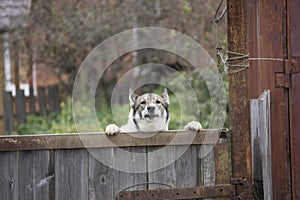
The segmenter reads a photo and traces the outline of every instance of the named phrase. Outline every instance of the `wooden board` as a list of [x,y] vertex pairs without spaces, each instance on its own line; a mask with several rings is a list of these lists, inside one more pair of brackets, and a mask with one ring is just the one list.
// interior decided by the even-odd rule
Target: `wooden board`
[[39,110],[39,114],[42,116],[47,116],[47,109],[46,94],[45,88],[39,87],[38,90],[38,96]]
[[11,200],[17,200],[18,198],[18,173],[17,175],[18,169],[17,152],[1,152],[0,155],[0,186],[1,190],[0,195],[0,199]]
[[68,199],[77,200],[84,200],[88,199],[88,157],[86,150],[56,150],[55,153],[55,200],[64,200]]
[[54,178],[54,174],[48,174],[50,157],[49,156],[49,151],[22,151],[18,153],[18,190],[19,196],[24,200],[30,200],[45,199],[45,200],[49,199],[49,184],[50,180]]
[[[19,150],[60,149],[90,148],[107,147],[115,147],[150,146],[177,145],[185,145],[190,144],[184,139],[191,134],[195,134],[195,139],[190,143],[195,144],[215,144],[218,140],[221,134],[219,130],[215,129],[210,130],[201,130],[201,132],[181,131],[174,131],[160,132],[151,137],[147,138],[143,138],[146,133],[134,133],[135,137],[128,134],[120,134],[113,136],[108,137],[103,133],[93,133],[71,134],[64,134],[42,135],[10,136],[0,136],[0,151]],[[169,143],[172,141],[172,144]]]
[[13,130],[13,111],[12,100],[11,93],[9,92],[3,92],[3,100],[4,106],[3,104],[4,110],[4,124],[5,128],[4,130],[5,134],[10,134]]
[[[200,170],[200,160],[198,156],[199,150],[198,146],[169,146],[163,153],[158,151],[155,147],[148,148],[148,150],[153,155],[148,157],[148,165],[149,173],[148,177],[149,183],[154,183],[149,185],[149,189],[168,188],[168,186],[173,188],[192,187],[199,185],[198,174]],[[163,163],[171,163],[163,168],[162,169]],[[182,155],[177,158],[175,158],[179,155]],[[188,165],[188,168],[184,167]]]
[[264,91],[258,99],[251,100],[251,122],[252,144],[252,153],[253,167],[252,171],[255,184],[255,192],[258,197],[266,199],[272,199],[273,195],[272,188],[272,162],[271,155],[272,151],[271,146],[271,141],[270,118],[270,91]]
[[[113,170],[109,168],[111,167],[105,165],[98,160],[98,159],[89,154],[89,199],[92,200],[98,200],[113,199],[114,193],[114,183]],[[93,151],[103,159],[110,159],[112,158],[108,156],[112,154],[113,148],[102,148],[100,149],[95,150]]]

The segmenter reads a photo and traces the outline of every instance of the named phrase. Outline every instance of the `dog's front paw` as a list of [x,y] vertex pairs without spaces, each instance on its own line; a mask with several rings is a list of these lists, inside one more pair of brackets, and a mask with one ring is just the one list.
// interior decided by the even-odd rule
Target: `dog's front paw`
[[202,128],[202,124],[201,126],[200,122],[194,121],[192,121],[188,123],[184,128],[184,130],[189,130],[200,131]]
[[117,125],[113,124],[108,125],[106,128],[106,132],[105,130],[107,136],[108,134],[109,136],[114,135],[120,133],[120,129]]

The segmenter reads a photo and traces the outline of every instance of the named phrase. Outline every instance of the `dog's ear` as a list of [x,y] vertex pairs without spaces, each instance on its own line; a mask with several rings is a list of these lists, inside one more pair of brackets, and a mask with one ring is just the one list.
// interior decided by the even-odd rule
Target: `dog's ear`
[[131,108],[133,106],[134,106],[136,100],[138,96],[139,95],[136,95],[132,89],[133,88],[130,88],[129,93],[129,100]]
[[161,96],[169,105],[169,98],[167,90],[167,88],[164,88],[164,90],[162,94],[161,95]]

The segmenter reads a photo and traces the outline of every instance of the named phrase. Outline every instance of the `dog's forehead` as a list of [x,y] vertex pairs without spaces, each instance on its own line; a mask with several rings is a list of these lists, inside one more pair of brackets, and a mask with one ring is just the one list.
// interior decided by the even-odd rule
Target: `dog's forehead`
[[149,101],[155,101],[159,99],[159,100],[163,100],[163,98],[159,95],[151,93],[147,93],[147,94],[142,95],[138,97],[138,101],[144,101],[142,100]]

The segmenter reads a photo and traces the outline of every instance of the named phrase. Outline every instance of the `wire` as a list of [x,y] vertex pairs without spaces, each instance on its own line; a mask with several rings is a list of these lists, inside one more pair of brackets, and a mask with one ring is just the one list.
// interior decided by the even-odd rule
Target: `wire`
[[151,184],[149,185],[158,185],[165,186],[171,189],[174,188],[170,185],[165,183],[153,182],[142,182],[144,183],[140,183],[129,186],[123,189],[122,192],[125,191],[127,191],[128,189],[138,186]]
[[218,17],[218,14],[223,3],[223,0],[221,0],[219,4],[215,13],[214,19],[214,23],[218,24],[222,19],[227,11],[227,7],[225,5],[225,7],[220,15]]

